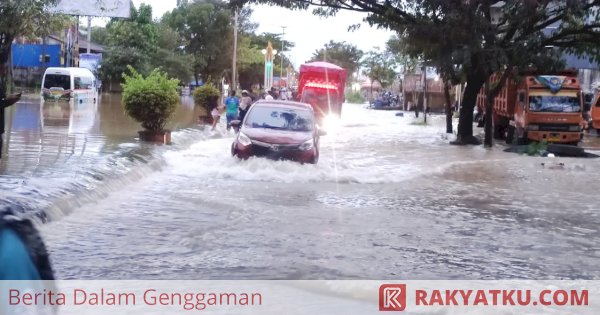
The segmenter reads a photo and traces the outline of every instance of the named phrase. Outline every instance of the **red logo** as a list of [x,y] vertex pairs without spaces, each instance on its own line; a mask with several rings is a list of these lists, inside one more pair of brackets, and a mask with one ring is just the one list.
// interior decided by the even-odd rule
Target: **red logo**
[[379,291],[379,311],[403,311],[406,307],[406,284],[385,284],[380,286]]

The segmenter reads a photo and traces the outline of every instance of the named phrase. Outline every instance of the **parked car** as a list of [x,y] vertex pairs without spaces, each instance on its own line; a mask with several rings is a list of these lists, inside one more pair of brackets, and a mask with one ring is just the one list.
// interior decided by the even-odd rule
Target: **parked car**
[[254,104],[246,115],[243,122],[237,121],[232,122],[233,127],[240,130],[231,147],[232,155],[244,160],[252,156],[265,157],[277,160],[281,159],[292,160],[304,163],[317,164],[319,157],[319,138],[326,133],[316,125],[314,111],[309,104],[297,102],[276,100],[267,101],[263,100]]

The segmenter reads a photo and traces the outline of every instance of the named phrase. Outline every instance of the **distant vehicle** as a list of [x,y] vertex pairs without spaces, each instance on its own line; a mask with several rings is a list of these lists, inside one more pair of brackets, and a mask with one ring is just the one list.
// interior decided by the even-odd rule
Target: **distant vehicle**
[[298,101],[310,104],[312,106],[319,123],[329,115],[335,115],[339,117],[341,115],[342,105],[345,99],[346,70],[336,65],[325,62],[312,62],[300,66],[298,85],[298,92],[296,97]]
[[317,164],[319,157],[319,137],[325,134],[315,123],[315,115],[312,107],[308,104],[290,101],[273,100],[269,101],[261,100],[254,104],[246,115],[243,122],[235,121],[231,124],[235,128],[240,130],[231,147],[232,155],[244,160],[252,156],[263,157],[277,160],[281,159],[299,161],[297,162]]
[[98,93],[96,78],[90,70],[85,68],[68,68],[50,67],[45,71],[42,82],[42,88],[41,93],[44,100],[69,100],[73,99],[78,102],[96,102]]
[[[493,109],[494,134],[495,138],[504,138],[508,144],[515,140],[520,144],[525,144],[531,141],[569,144],[576,145],[581,140],[585,123],[583,119],[583,110],[584,104],[580,84],[575,71],[564,71],[556,73],[548,74],[524,73],[523,80],[519,83],[508,78],[503,89],[494,100]],[[484,113],[485,96],[482,90],[478,96],[477,104],[481,112]],[[492,83],[497,80],[497,76],[491,76]]]

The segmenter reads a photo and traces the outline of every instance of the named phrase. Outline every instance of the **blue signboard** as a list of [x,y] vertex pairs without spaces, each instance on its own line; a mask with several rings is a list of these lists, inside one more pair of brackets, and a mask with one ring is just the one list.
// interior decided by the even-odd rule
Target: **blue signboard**
[[60,45],[25,44],[12,44],[12,55],[13,65],[16,67],[40,67],[44,66],[49,67],[60,67],[60,52],[61,48]]

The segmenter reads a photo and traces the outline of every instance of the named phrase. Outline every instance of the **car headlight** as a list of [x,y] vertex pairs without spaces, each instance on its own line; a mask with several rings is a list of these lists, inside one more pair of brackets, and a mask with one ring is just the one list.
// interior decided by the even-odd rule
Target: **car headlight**
[[534,131],[538,131],[539,129],[539,125],[531,124],[528,126],[528,130]]
[[301,144],[299,147],[300,150],[305,151],[312,149],[314,147],[314,143],[313,139],[310,139]]
[[569,131],[576,132],[582,131],[581,130],[579,125],[572,125],[570,126],[569,127]]
[[241,131],[238,135],[238,142],[243,145],[246,146],[248,146],[252,144],[252,142],[250,138],[243,133]]

